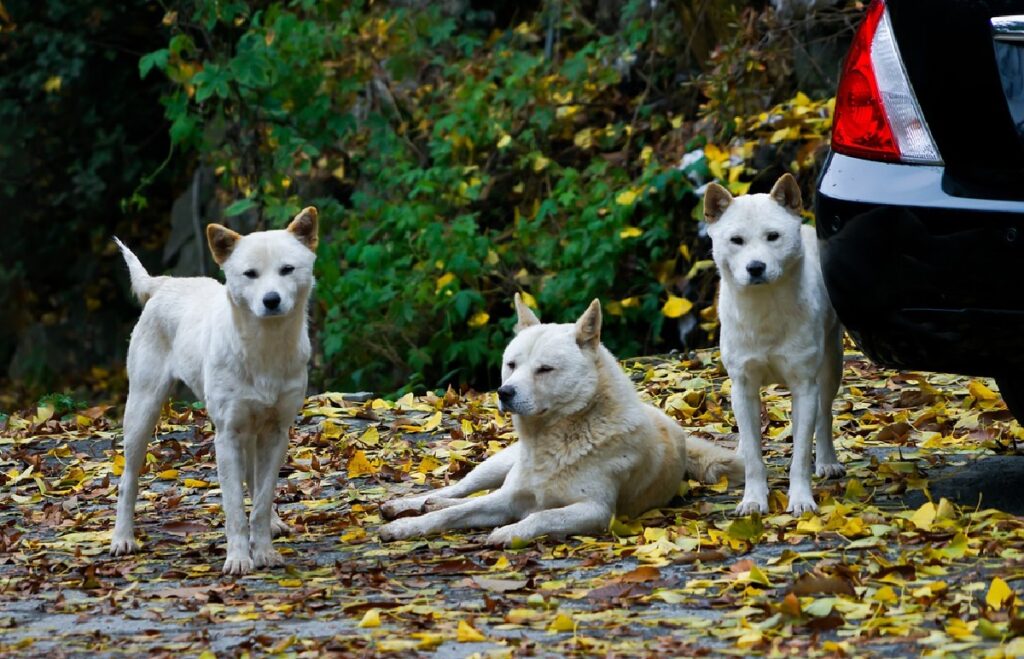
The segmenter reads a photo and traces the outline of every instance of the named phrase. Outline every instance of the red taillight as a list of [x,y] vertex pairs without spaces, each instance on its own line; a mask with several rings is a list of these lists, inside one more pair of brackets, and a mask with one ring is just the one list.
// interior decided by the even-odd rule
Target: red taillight
[[941,159],[912,89],[898,49],[884,0],[873,0],[857,33],[845,62],[837,93],[834,118],[832,146],[836,152],[868,159],[926,164],[941,164]]
[[878,24],[885,10],[884,2],[874,0],[868,9],[864,20],[856,34],[844,65],[837,92],[833,128],[832,148],[838,152],[854,156],[892,161],[900,161],[900,152],[888,122],[871,59],[871,47]]

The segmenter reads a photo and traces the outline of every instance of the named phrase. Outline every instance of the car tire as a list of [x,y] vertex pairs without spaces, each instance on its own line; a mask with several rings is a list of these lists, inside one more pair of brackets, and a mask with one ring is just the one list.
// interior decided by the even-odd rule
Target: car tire
[[1009,410],[1020,423],[1024,424],[1024,379],[1019,376],[1011,377],[999,377],[995,378],[1000,393]]

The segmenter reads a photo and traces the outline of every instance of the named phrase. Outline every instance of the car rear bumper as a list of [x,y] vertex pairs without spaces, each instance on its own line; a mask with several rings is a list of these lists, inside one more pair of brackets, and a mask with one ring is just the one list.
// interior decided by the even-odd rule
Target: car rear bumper
[[897,368],[988,375],[1019,374],[1024,365],[1024,201],[972,198],[955,195],[942,167],[881,163],[832,154],[823,171],[816,198],[817,225],[825,283],[840,319],[863,350],[875,361]]

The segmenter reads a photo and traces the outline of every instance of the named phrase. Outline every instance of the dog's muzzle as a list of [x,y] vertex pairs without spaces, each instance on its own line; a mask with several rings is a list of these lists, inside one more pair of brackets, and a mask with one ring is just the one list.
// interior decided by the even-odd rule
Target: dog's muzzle
[[503,412],[512,411],[511,406],[516,394],[515,388],[511,386],[503,385],[497,391],[499,401],[498,402],[499,410]]

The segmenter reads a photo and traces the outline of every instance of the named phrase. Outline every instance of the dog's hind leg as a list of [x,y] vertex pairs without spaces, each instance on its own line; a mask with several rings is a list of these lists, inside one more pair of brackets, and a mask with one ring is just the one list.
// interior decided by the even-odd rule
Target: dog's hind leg
[[388,519],[392,519],[405,512],[411,511],[420,512],[443,509],[463,502],[465,497],[478,491],[498,488],[503,484],[507,475],[518,459],[520,449],[518,443],[503,449],[475,467],[466,477],[454,484],[423,494],[390,501],[381,506],[382,515]]
[[815,432],[815,475],[822,478],[837,478],[845,475],[845,468],[839,461],[834,447],[832,423],[833,419],[832,406],[841,384],[843,363],[841,330],[838,331],[839,336],[826,338],[826,351],[819,376],[819,401]]
[[153,435],[160,411],[169,391],[171,380],[162,375],[147,378],[145,374],[133,373],[124,415],[124,466],[118,486],[118,500],[115,526],[109,552],[116,557],[136,551],[134,535],[134,515],[138,492],[138,480],[145,461],[148,444]]
[[486,541],[489,546],[510,546],[517,540],[528,541],[543,535],[560,538],[572,535],[604,532],[608,527],[614,511],[607,504],[595,501],[583,501],[560,508],[542,510],[531,514],[519,522],[498,528],[491,532]]

